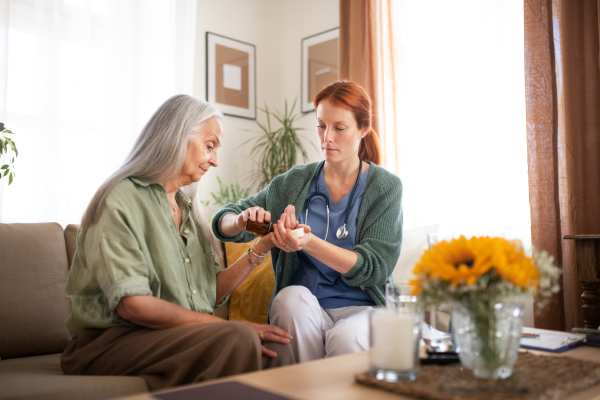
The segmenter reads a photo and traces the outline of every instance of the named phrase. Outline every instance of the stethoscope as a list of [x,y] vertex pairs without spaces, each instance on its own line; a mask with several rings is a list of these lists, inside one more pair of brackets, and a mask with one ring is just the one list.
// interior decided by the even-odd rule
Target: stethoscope
[[[304,207],[306,210],[304,223],[308,226],[308,211],[311,203],[315,198],[319,198],[326,204],[327,218],[327,223],[326,234],[324,240],[326,241],[328,235],[329,225],[329,201],[327,195],[318,191],[318,178],[319,174],[323,168],[325,160],[319,166],[311,182],[311,186],[314,182],[317,191],[309,195],[305,200]],[[336,233],[336,237],[339,239],[345,239],[349,233],[346,227],[351,208],[353,197],[358,186],[362,171],[362,160],[360,156],[358,156],[360,161],[359,172],[348,203],[346,210],[344,223],[339,228]]]

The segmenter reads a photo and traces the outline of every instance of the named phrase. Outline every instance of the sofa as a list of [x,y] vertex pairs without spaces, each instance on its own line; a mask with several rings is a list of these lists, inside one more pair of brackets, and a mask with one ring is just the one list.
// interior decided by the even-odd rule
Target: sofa
[[[56,223],[12,224],[0,224],[0,400],[13,399],[104,399],[148,392],[148,388],[143,378],[122,376],[64,376],[60,366],[60,355],[70,341],[66,320],[70,312],[70,302],[64,295],[66,279],[75,250],[78,225],[69,225],[64,229]],[[395,282],[408,280],[411,270],[426,245],[426,235],[438,226],[433,226],[404,232],[403,249],[394,273]],[[215,310],[215,315],[229,320],[228,304]],[[248,303],[254,297],[241,293],[237,297],[237,306]],[[231,256],[228,265],[237,257],[236,251],[242,254],[245,250],[227,248],[227,253]],[[238,312],[234,312],[231,319],[243,319]],[[254,272],[264,274],[271,266],[258,270]],[[270,298],[270,292],[262,297]],[[232,293],[232,305],[236,302]],[[268,309],[268,303],[261,308]]]
[[[148,388],[144,380],[138,377],[110,376],[68,376],[63,374],[60,365],[60,355],[71,340],[66,325],[66,319],[70,312],[70,302],[64,295],[66,280],[75,249],[78,225],[68,225],[64,231],[58,223],[36,223],[32,224],[0,224],[0,399],[58,399],[104,399],[147,392]],[[221,306],[217,315],[227,318],[227,309]]]

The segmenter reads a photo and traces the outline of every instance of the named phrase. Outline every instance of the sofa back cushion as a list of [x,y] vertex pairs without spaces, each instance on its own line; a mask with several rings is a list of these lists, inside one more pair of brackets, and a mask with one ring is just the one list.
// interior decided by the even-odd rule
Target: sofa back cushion
[[71,339],[66,328],[66,320],[70,312],[70,304],[64,293],[68,270],[67,251],[62,227],[56,223],[16,224],[0,224],[0,355],[2,359],[62,352]]
[[413,271],[414,267],[419,261],[424,251],[428,249],[427,235],[430,233],[437,233],[438,231],[439,225],[432,225],[427,226],[403,230],[403,237],[400,257],[392,274],[395,284],[408,283],[409,280],[414,278]]

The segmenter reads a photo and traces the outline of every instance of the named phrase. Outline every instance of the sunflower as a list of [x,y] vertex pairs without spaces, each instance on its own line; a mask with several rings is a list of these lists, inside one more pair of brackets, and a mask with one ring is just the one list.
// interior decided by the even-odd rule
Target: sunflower
[[514,285],[526,289],[530,288],[537,289],[539,273],[531,258],[526,257],[519,242],[511,242],[503,238],[475,237],[467,240],[463,235],[459,238],[438,243],[432,249],[425,251],[413,271],[417,279],[410,281],[416,295],[423,290],[423,286],[427,281],[438,280],[447,282],[456,287],[461,284],[470,285],[475,285],[480,277],[492,270],[503,280],[509,281]]
[[514,285],[526,289],[532,289],[536,292],[538,287],[540,274],[533,259],[526,256],[520,242],[511,242],[505,239],[495,238],[494,243],[496,250],[494,253],[494,271],[503,279],[510,282]]
[[425,251],[419,262],[416,265],[413,272],[423,284],[424,280],[439,279],[449,282],[455,287],[462,282],[468,285],[476,284],[478,278],[489,271],[493,264],[492,249],[485,244],[487,238],[474,238],[467,240],[463,235],[460,238],[449,241],[443,241],[435,245],[432,249]]

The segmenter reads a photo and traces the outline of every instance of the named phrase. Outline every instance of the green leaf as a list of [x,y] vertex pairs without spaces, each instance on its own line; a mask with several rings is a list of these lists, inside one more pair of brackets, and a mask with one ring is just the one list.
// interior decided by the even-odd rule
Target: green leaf
[[219,184],[219,192],[215,193],[211,193],[215,205],[225,205],[231,203],[235,204],[239,202],[239,200],[248,197],[249,192],[251,188],[242,189],[238,182],[237,173],[237,166],[234,166],[234,172],[235,182],[228,186],[217,176],[217,180]]
[[10,166],[6,164],[1,167],[0,168],[1,169],[8,169],[9,167]]
[[8,169],[6,170],[5,171],[3,175],[3,177],[7,175],[10,171]]
[[[309,157],[304,144],[308,141],[313,148],[318,151],[315,142],[297,134],[303,129],[295,126],[296,122],[307,115],[301,114],[294,114],[297,103],[297,97],[290,108],[288,101],[284,100],[284,112],[272,109],[265,103],[263,108],[258,109],[263,112],[265,117],[262,121],[256,120],[257,127],[259,128],[258,135],[245,141],[240,147],[252,142],[252,148],[250,152],[256,161],[252,170],[249,174],[250,182],[261,190],[276,176],[287,171],[299,162],[299,156],[305,163]],[[243,195],[240,189],[231,187],[237,190],[231,195],[235,197]]]
[[11,174],[13,173],[9,174],[9,185],[11,185],[13,180],[13,174]]
[[14,143],[11,139],[6,139],[6,140],[11,147],[16,154],[17,152],[17,151],[16,147]]
[[4,123],[0,122],[0,132],[2,132],[5,128],[5,127]]

